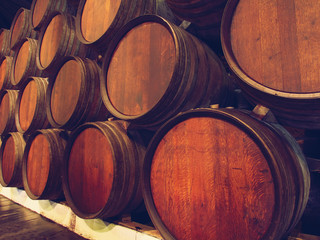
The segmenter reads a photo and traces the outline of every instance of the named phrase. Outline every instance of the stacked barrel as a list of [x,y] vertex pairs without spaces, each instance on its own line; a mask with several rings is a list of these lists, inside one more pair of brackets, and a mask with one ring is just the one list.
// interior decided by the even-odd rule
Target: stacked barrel
[[[317,57],[305,55],[306,46],[315,46],[311,33],[304,31],[306,25],[318,24],[306,14],[319,4],[313,1],[293,7],[289,0],[282,4],[258,5],[254,1],[196,0],[84,0],[78,1],[56,0],[33,0],[31,10],[19,9],[10,29],[0,31],[0,131],[2,143],[0,151],[0,182],[4,187],[23,187],[31,199],[65,200],[79,217],[108,219],[146,209],[154,225],[165,239],[279,239],[290,234],[302,217],[309,198],[310,174],[303,150],[296,141],[293,129],[305,130],[318,128],[319,108],[316,83],[311,80],[316,77]],[[266,22],[270,14],[281,13],[281,18],[273,23],[280,31],[274,38]],[[289,24],[292,29],[281,39],[281,35]],[[291,27],[292,13],[299,20]],[[245,11],[254,7],[254,12]],[[279,45],[271,43],[275,39]]]

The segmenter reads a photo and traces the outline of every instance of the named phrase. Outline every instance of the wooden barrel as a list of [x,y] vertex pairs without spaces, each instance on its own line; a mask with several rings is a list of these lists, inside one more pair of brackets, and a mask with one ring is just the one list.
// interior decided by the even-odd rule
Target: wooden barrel
[[147,209],[154,224],[165,239],[206,239],[219,239],[223,240],[238,239],[256,240],[261,239],[268,239],[279,240],[290,231],[298,222],[304,210],[308,200],[310,181],[309,170],[299,146],[292,136],[279,125],[263,122],[247,114],[235,109],[198,109],[182,113],[164,124],[157,132],[148,147],[143,168],[143,193]]
[[31,134],[26,143],[25,149],[22,162],[22,175],[24,188],[28,196],[32,199],[44,199],[55,200],[63,198],[63,192],[61,174],[63,162],[62,163],[64,148],[65,150],[66,140],[63,135],[64,134],[63,130],[55,129],[41,129],[43,130],[38,130]]
[[10,34],[10,30],[2,28],[0,30],[0,58],[4,56],[9,56],[11,53],[9,41]]
[[37,67],[36,62],[36,53],[37,49],[38,41],[34,39],[26,38],[17,46],[17,49],[14,55],[13,60],[11,72],[11,84],[17,88],[20,88],[24,83],[27,79],[29,77],[33,76],[37,77],[41,77],[42,73],[42,71]]
[[24,151],[25,145],[25,141],[22,134],[17,132],[11,132],[3,137],[2,144],[0,150],[0,182],[2,186],[7,187],[23,187],[22,176],[22,158]]
[[320,2],[315,0],[308,1],[308,5],[302,0],[293,2],[285,0],[278,4],[272,1],[261,5],[254,1],[244,1],[232,0],[227,4],[222,24],[222,45],[226,59],[234,73],[239,77],[238,84],[253,102],[262,104],[271,109],[281,124],[301,128],[320,128],[320,110],[319,99],[320,99],[318,70],[320,66],[318,59],[319,54],[318,47],[319,41],[316,36],[320,34],[318,19],[320,15],[316,10],[320,7]]
[[15,111],[15,122],[17,130],[21,133],[29,134],[38,129],[44,129],[49,127],[49,123],[47,119],[46,110],[46,92],[48,84],[47,78],[34,77],[30,77],[24,84],[18,94]]
[[108,44],[113,36],[125,23],[134,18],[147,13],[154,13],[156,5],[156,0],[115,0],[111,1],[103,0],[99,0],[91,1],[81,0],[78,8],[76,20],[76,30],[79,40],[86,45],[93,46],[103,54],[108,46]]
[[49,79],[49,83],[46,100],[46,106],[48,119],[51,125],[56,128],[61,127],[68,129],[72,129],[86,121],[106,120],[108,116],[107,111],[102,101],[99,88],[100,74],[100,69],[95,61],[88,59],[70,56],[61,60],[56,66],[56,72]]
[[63,179],[64,193],[67,201],[73,211],[82,218],[107,218],[116,216],[123,213],[127,213],[137,208],[142,202],[140,174],[139,170],[141,166],[143,154],[143,147],[137,145],[134,139],[129,138],[126,128],[126,122],[103,122],[85,123],[73,131],[67,143],[64,159]]
[[11,82],[11,71],[13,58],[9,56],[4,56],[0,58],[0,90],[5,89],[9,89],[13,88],[13,86]]
[[56,64],[62,57],[71,55],[83,57],[87,55],[88,51],[87,47],[80,43],[75,34],[74,16],[66,13],[56,11],[50,15],[50,17],[42,27],[39,34],[39,43],[37,49],[37,65],[39,69],[49,72],[53,70]]
[[29,23],[30,13],[30,9],[20,8],[16,13],[12,22],[10,30],[10,48],[14,50],[20,43],[23,39],[27,38],[27,37],[36,39],[37,35],[35,31],[33,31]]
[[16,130],[14,112],[15,112],[16,102],[18,95],[19,90],[2,90],[0,93],[0,133],[1,135],[5,134],[9,132],[13,132]]
[[227,81],[224,68],[220,61],[208,47],[197,39],[182,29],[158,16],[152,15],[145,15],[131,21],[123,27],[113,39],[103,61],[101,84],[101,92],[104,103],[112,115],[124,120],[128,120],[145,127],[153,127],[159,125],[169,118],[181,111],[200,106],[207,106],[213,103],[218,103],[222,104],[226,97]]
[[42,25],[49,19],[51,14],[56,11],[66,12],[67,8],[67,0],[33,0],[31,5],[31,9],[30,24],[34,30],[40,30]]

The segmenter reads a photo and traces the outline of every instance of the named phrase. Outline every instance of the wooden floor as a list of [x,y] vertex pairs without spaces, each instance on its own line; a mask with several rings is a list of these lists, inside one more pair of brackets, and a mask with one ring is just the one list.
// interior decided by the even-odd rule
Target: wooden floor
[[62,240],[66,239],[75,240],[80,240],[85,239],[63,227],[57,224],[26,208],[19,205],[4,197],[0,195],[0,240],[27,240],[25,239],[32,240]]

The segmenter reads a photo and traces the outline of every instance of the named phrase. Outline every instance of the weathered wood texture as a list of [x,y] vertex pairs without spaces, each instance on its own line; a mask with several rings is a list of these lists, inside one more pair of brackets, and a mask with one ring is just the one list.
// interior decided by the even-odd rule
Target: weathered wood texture
[[18,46],[23,39],[27,37],[34,38],[34,40],[37,36],[37,32],[33,31],[29,23],[30,14],[30,10],[25,8],[20,8],[16,13],[16,14],[12,22],[12,24],[10,30],[10,47],[13,51]]
[[23,207],[0,195],[0,214],[1,218],[0,223],[0,233],[1,231],[0,240],[16,239],[14,240],[32,239],[63,240],[80,240],[85,239],[78,235],[59,225],[54,223],[47,219],[42,217],[38,214],[33,212],[30,210]]
[[9,89],[13,88],[13,86],[11,82],[11,71],[13,58],[9,56],[5,56],[0,58],[0,90],[5,89]]
[[140,176],[140,169],[143,157],[143,149],[128,137],[125,127],[118,122],[96,122],[83,124],[73,132],[67,145],[64,157],[63,183],[65,196],[68,203],[76,214],[83,218],[107,218],[116,216],[122,213],[128,213],[135,209],[142,204],[142,200]]
[[10,41],[9,43],[10,37],[10,30],[1,28],[0,31],[0,58],[4,56],[9,56],[11,54],[10,47]]
[[107,120],[108,113],[102,101],[100,90],[100,68],[97,63],[89,59],[69,56],[63,59],[56,65],[57,71],[49,79],[49,84],[46,101],[47,110],[47,114],[50,124],[54,127],[62,127],[68,129],[73,129],[85,121]]
[[7,134],[4,136],[0,150],[0,182],[2,186],[7,187],[23,187],[22,178],[22,158],[24,151],[25,145],[25,141],[22,134],[17,132],[13,132]]
[[0,134],[3,135],[11,131],[13,132],[16,131],[15,120],[15,116],[14,118],[15,112],[16,102],[18,95],[18,90],[2,90],[0,94]]
[[16,103],[15,114],[15,124],[18,131],[25,134],[29,134],[38,129],[44,129],[50,126],[47,118],[46,111],[46,101],[45,101],[48,82],[47,78],[33,77],[29,77],[26,81],[22,86],[18,94],[18,98]]
[[130,20],[141,15],[148,13],[155,13],[156,1],[154,0],[117,0],[109,1],[101,0],[91,1],[81,0],[77,13],[76,22],[76,27],[77,35],[81,42],[90,46],[94,46],[98,50],[103,53],[107,48],[110,41],[115,33],[125,24]]
[[20,88],[22,85],[27,79],[27,78],[32,76],[37,77],[41,77],[42,73],[42,71],[37,67],[36,62],[36,54],[38,42],[37,40],[29,38],[25,38],[19,45],[17,45],[16,51],[14,55],[13,60],[11,72],[11,84],[17,88]]
[[320,54],[318,50],[320,29],[318,22],[320,15],[317,10],[320,6],[319,0],[311,0],[306,4],[303,0],[291,1],[272,1],[268,2],[232,0],[227,5],[222,25],[222,46],[227,60],[231,68],[239,78],[238,84],[254,102],[263,104],[271,109],[283,124],[287,124],[295,127],[310,128],[319,128],[320,124],[319,86],[320,80],[318,59]]
[[199,106],[207,106],[211,103],[222,103],[225,97],[225,89],[227,84],[224,67],[216,56],[201,42],[182,29],[157,16],[142,16],[131,21],[115,36],[103,61],[101,85],[102,97],[107,108],[113,115],[121,119],[128,120],[145,127],[155,126],[160,124],[181,111]]
[[26,143],[25,151],[23,157],[23,167],[22,172],[24,189],[25,189],[28,196],[32,199],[46,199],[55,200],[63,198],[62,180],[61,178],[63,162],[63,154],[66,143],[66,139],[64,139],[63,130],[55,129],[46,129],[44,130],[38,130],[32,134]]
[[300,148],[291,136],[278,125],[269,125],[259,121],[237,110],[224,110],[198,109],[178,116],[165,124],[156,134],[149,146],[146,155],[143,171],[143,183],[144,197],[149,214],[153,222],[165,239],[248,239],[252,240],[263,239],[280,239],[286,234],[290,232],[300,219],[308,200],[310,181],[309,171]]

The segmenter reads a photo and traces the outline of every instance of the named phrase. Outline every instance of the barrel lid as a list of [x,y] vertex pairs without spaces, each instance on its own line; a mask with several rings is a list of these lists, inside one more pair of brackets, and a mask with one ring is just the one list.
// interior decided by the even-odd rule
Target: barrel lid
[[26,71],[28,70],[27,67],[28,63],[30,60],[30,54],[32,54],[31,48],[28,39],[24,39],[21,43],[18,51],[16,51],[14,58],[14,64],[12,76],[12,84],[15,85],[19,84]]
[[14,138],[10,135],[9,134],[3,143],[2,142],[1,161],[1,184],[5,185],[6,187],[12,180],[14,175],[16,160],[16,148]]
[[13,20],[10,30],[10,46],[12,50],[19,42],[19,41],[24,34],[28,31],[26,27],[26,25],[27,27],[29,22],[26,20],[28,19],[30,10],[24,8],[20,8],[16,13],[16,14]]
[[0,133],[3,133],[5,130],[7,126],[9,117],[10,115],[10,98],[8,93],[6,92],[2,92],[0,96]]
[[49,0],[36,0],[32,2],[31,9],[31,15],[32,13],[31,20],[31,24],[34,28],[38,26],[41,22],[43,18],[44,17],[47,10],[50,2],[53,2]]
[[171,81],[178,72],[178,66],[179,50],[176,36],[169,23],[162,18],[154,15],[147,15],[133,19],[124,26],[113,39],[108,51],[105,56],[102,69],[104,78],[101,81],[101,91],[104,102],[108,109],[113,115],[125,120],[137,118],[145,114],[156,106],[164,96],[170,92],[169,89],[173,81]]
[[320,2],[316,0],[309,1],[307,5],[304,0],[294,1],[283,1],[280,3],[273,1],[262,4],[254,0],[250,1],[233,0],[228,2],[224,14],[221,29],[221,40],[224,54],[231,68],[244,83],[262,92],[276,96],[294,99],[308,99],[319,98],[320,92],[318,70],[320,66],[318,60],[320,53],[318,50],[319,40],[316,36],[320,34],[318,23],[320,16],[317,10],[320,6]]
[[9,70],[8,67],[7,57],[2,57],[0,60],[0,89],[2,89],[4,87],[5,79],[8,78],[8,72],[10,72],[10,68]]

